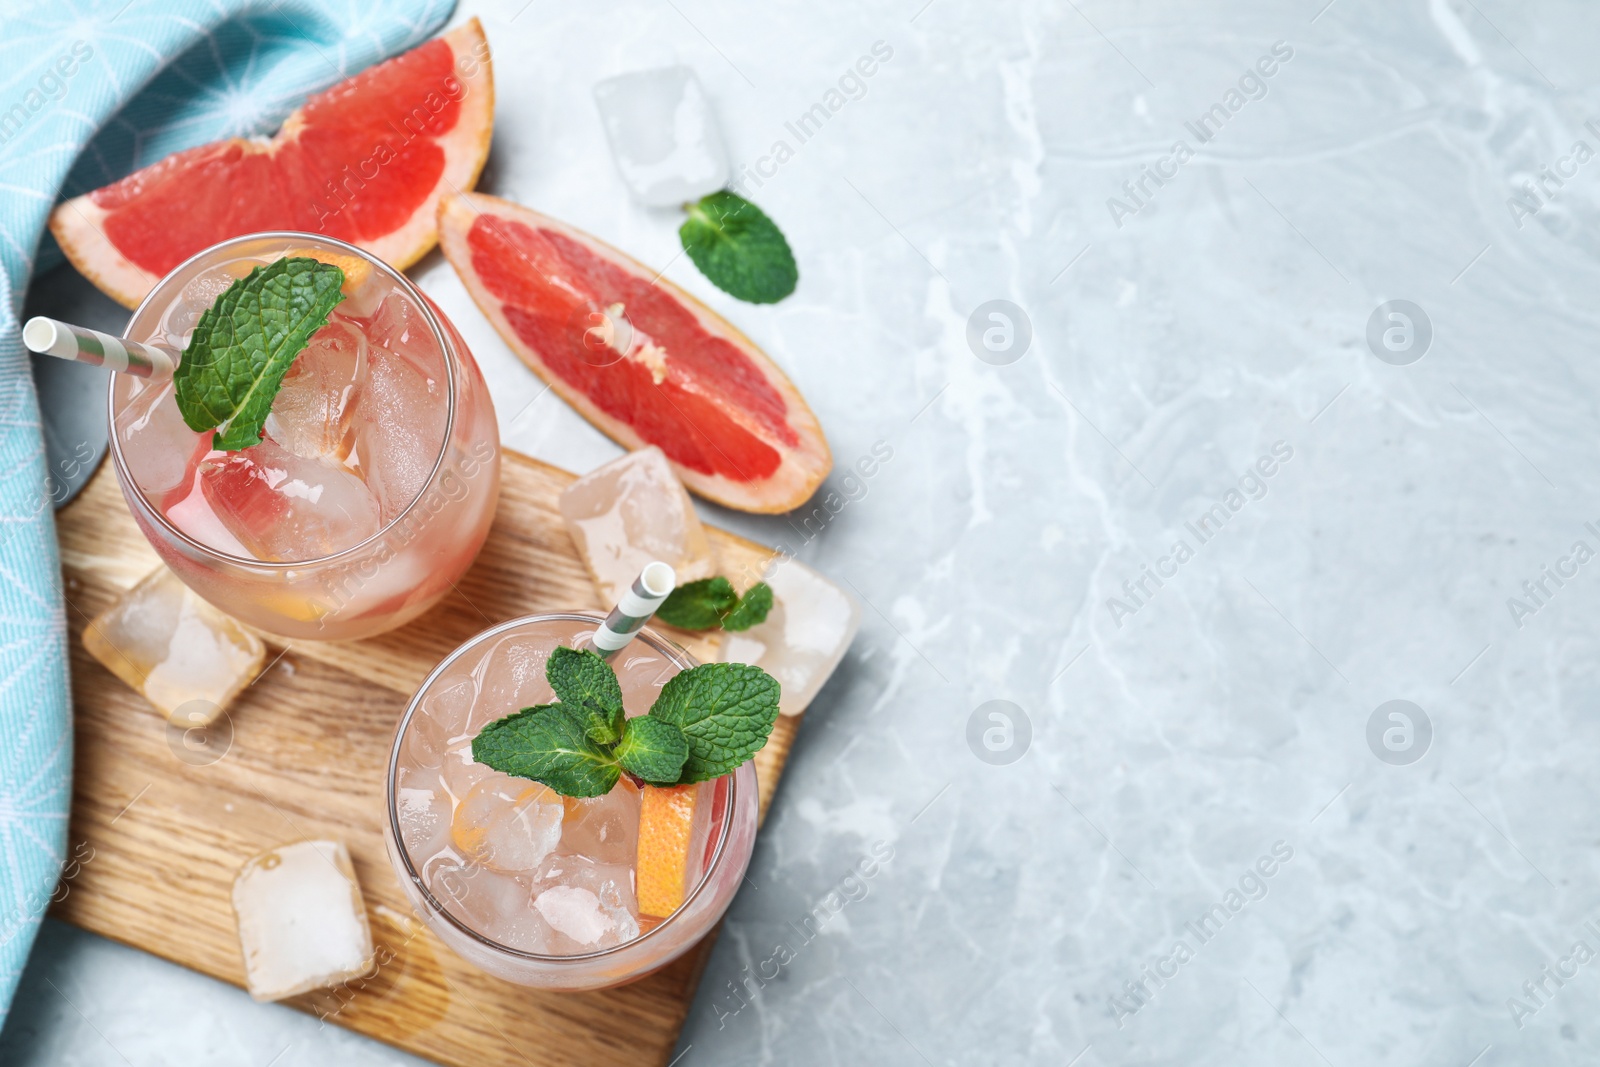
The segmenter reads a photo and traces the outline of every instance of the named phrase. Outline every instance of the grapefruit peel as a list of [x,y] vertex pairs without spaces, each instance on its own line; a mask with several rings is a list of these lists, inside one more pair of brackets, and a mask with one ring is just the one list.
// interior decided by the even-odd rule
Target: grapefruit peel
[[788,512],[810,498],[831,468],[832,457],[820,425],[798,390],[764,352],[728,322],[657,272],[587,233],[520,205],[484,194],[466,193],[442,199],[439,208],[439,244],[473,299],[515,354],[593,425],[628,450],[658,445],[686,487],[700,496],[738,510],[760,513]]
[[231,138],[174,153],[114,183],[63,202],[50,214],[50,229],[69,260],[93,284],[124,306],[135,307],[174,266],[215,243],[244,234],[280,230],[320,233],[356,245],[402,271],[437,244],[436,207],[441,197],[474,187],[486,160],[492,133],[494,90],[490,48],[475,17],[449,33],[376,65],[308,98],[271,137]]

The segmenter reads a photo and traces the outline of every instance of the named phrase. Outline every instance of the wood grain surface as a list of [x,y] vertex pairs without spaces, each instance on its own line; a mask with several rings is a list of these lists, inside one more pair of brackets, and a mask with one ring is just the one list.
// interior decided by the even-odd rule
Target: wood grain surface
[[[477,631],[518,615],[549,610],[604,607],[561,522],[555,500],[574,475],[507,451],[497,519],[478,561],[449,599],[400,631],[352,644],[268,642],[269,667],[229,710],[232,738],[223,757],[205,766],[178,757],[182,747],[160,714],[84,651],[80,636],[85,624],[159,563],[127,511],[109,463],[58,519],[72,657],[76,760],[66,893],[52,913],[66,921],[242,987],[244,972],[230,899],[232,879],[245,859],[272,846],[309,838],[343,839],[352,854],[381,959],[393,956],[359,987],[308,994],[287,1003],[448,1066],[667,1064],[714,935],[669,967],[630,986],[582,995],[529,990],[486,976],[458,958],[413,917],[384,851],[383,779],[395,723],[422,677],[450,650]],[[799,722],[783,717],[756,762],[764,817]],[[708,528],[726,574],[759,573],[772,550]],[[701,659],[715,659],[715,639],[671,633]]]

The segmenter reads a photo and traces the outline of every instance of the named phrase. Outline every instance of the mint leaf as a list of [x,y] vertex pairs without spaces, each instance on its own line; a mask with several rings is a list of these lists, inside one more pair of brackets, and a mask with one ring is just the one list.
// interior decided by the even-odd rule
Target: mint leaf
[[557,704],[528,708],[484,726],[472,743],[473,759],[502,773],[538,781],[564,796],[593,797],[609,793],[621,775],[617,762],[606,749],[589,738],[587,712]]
[[685,630],[705,630],[720,626],[723,616],[737,604],[739,597],[726,577],[718,576],[677,586],[656,612],[656,617],[668,624]]
[[614,671],[604,659],[592,650],[581,650],[560,646],[551,653],[546,665],[546,677],[562,704],[569,707],[583,709],[587,714],[589,738],[602,745],[614,744],[622,734],[624,710],[621,690]]
[[759,582],[748,590],[739,600],[737,604],[724,615],[721,622],[722,628],[729,631],[744,631],[765,621],[774,603],[773,591],[765,582]]
[[799,273],[789,245],[773,221],[752,203],[727,190],[709,194],[688,207],[689,217],[680,228],[680,241],[691,259],[710,282],[737,298],[754,303],[775,303],[794,291]]
[[778,715],[779,684],[758,667],[735,663],[702,664],[673,677],[666,683],[648,715],[676,725],[685,734],[689,752],[679,779],[681,785],[717,778],[738,768],[764,746]]
[[651,785],[672,785],[677,783],[688,754],[688,744],[684,734],[677,726],[657,717],[647,715],[626,720],[621,741],[615,751],[616,758],[624,770]]
[[260,443],[264,423],[290,364],[343,298],[344,273],[339,267],[306,257],[288,257],[255,269],[229,286],[202,315],[174,375],[175,400],[187,426],[198,433],[221,426],[212,447],[223,450],[241,450]]

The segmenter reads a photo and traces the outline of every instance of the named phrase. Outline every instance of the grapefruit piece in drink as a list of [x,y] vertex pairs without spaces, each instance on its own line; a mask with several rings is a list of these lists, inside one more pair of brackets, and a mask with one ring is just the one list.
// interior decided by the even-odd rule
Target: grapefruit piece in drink
[[413,263],[436,244],[436,205],[442,194],[473,187],[488,154],[495,99],[488,45],[476,18],[446,34],[310,97],[271,138],[231,138],[175,153],[116,182],[60,204],[51,215],[50,229],[74,266],[101,290],[132,308],[173,268],[204,248],[238,235],[275,230],[314,232],[355,244],[401,270]]
[[658,445],[686,486],[703,497],[739,510],[767,513],[789,511],[810,498],[831,467],[831,456],[819,423],[793,384],[755,344],[700,302],[641,263],[580,230],[511,202],[470,192],[440,202],[440,246],[480,308],[519,357],[600,430],[630,450]]
[[661,787],[646,784],[642,789],[635,876],[637,901],[641,915],[661,919],[667,918],[683,903],[697,797],[700,786],[695,784]]

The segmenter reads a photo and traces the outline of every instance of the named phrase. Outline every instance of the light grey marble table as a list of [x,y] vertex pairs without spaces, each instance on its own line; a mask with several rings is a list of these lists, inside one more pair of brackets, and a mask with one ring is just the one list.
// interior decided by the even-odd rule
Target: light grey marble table
[[[704,510],[708,519],[791,549],[860,593],[867,617],[852,654],[813,707],[682,1038],[680,1064],[1589,1065],[1599,1060],[1600,818],[1595,815],[1600,518],[1600,361],[1595,358],[1600,241],[1600,10],[1576,0],[1210,0],[737,4],[727,0],[566,4],[509,0],[479,7],[496,50],[500,117],[486,188],[578,224],[656,265],[734,320],[789,371],[829,430],[842,509],[813,524]],[[48,923],[0,1049],[6,1064],[400,1064],[406,1057],[100,939]],[[711,93],[750,193],[785,229],[800,259],[800,289],[777,307],[740,306],[711,289],[677,253],[674,214],[631,208],[610,166],[588,88],[599,77],[676,59],[693,64]],[[460,325],[490,376],[507,444],[581,472],[616,452],[515,362],[436,255],[417,274]],[[789,125],[837,89],[839,106],[802,143]],[[840,80],[878,41],[893,52],[869,79]],[[846,473],[880,441],[894,454],[870,480]]]

